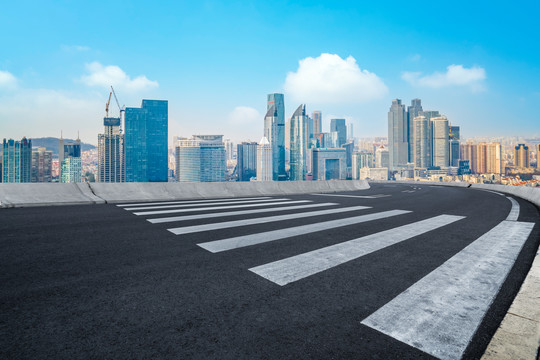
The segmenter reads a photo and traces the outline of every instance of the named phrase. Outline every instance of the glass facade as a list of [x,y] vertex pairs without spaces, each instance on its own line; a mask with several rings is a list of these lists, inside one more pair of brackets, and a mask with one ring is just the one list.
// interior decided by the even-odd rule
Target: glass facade
[[141,108],[126,108],[125,113],[125,182],[168,182],[168,101],[164,100],[143,100]]
[[176,179],[180,182],[220,182],[225,180],[226,168],[226,153],[222,135],[195,135],[190,139],[178,141],[179,145],[176,149]]
[[307,149],[306,147],[307,143],[306,139],[307,137],[305,124],[307,120],[307,116],[305,114],[305,105],[300,105],[293,115],[290,121],[290,181],[298,181],[305,180],[306,172],[306,161]]
[[98,182],[125,182],[124,152],[124,136],[120,131],[120,118],[104,118],[104,134],[98,134]]
[[408,117],[405,105],[402,104],[400,99],[394,99],[388,113],[388,137],[390,170],[395,170],[402,167],[406,167],[409,157],[409,149],[408,136],[409,132]]
[[250,179],[257,176],[257,150],[258,144],[255,142],[244,142],[237,145],[237,165],[238,181],[250,181]]
[[343,180],[346,179],[346,150],[342,148],[327,149],[325,148],[317,148],[313,150],[313,180],[326,180],[339,179]]
[[333,132],[337,132],[338,136],[338,141],[336,145],[336,147],[340,147],[347,142],[347,135],[346,124],[345,119],[331,119],[330,127],[330,131]]
[[285,115],[284,98],[283,94],[274,93],[267,96],[267,113],[264,120],[264,137],[266,137],[270,143],[272,148],[273,176],[273,180],[285,180],[286,176],[285,167]]
[[20,141],[16,141],[12,139],[7,140],[3,140],[2,180],[3,183],[18,183],[31,182],[31,167],[32,151],[31,140],[24,138]]

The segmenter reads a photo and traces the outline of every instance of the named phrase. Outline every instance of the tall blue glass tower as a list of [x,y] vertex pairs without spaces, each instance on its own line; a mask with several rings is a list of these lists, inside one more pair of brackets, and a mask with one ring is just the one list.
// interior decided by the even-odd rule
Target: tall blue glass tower
[[168,182],[168,101],[164,100],[143,100],[141,108],[126,108],[125,113],[125,163],[126,169],[125,182]]
[[273,179],[274,181],[286,179],[285,164],[285,119],[284,96],[283,94],[275,93],[267,95],[267,113],[264,120],[264,135],[270,143],[272,148],[272,157]]

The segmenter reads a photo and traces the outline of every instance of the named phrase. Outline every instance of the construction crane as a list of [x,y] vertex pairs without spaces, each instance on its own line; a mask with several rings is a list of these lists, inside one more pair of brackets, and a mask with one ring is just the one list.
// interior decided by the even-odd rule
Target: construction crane
[[[111,90],[112,90],[111,92],[114,96],[116,102],[120,112],[120,116],[121,118],[121,114],[124,110],[125,111],[124,106],[121,107],[119,103],[118,99],[114,90],[113,86],[111,86]],[[109,97],[109,102],[110,100],[110,95]]]
[[108,100],[106,104],[106,118],[110,117],[109,116],[109,108],[112,92],[110,92]]

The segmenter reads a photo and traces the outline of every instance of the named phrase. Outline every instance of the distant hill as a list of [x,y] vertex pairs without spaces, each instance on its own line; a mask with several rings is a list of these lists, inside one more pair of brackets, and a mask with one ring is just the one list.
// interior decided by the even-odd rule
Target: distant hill
[[[58,146],[59,138],[51,137],[46,137],[42,138],[32,138],[32,147],[44,147],[53,152],[53,156],[58,156]],[[96,148],[95,146],[87,143],[81,142],[81,151],[85,151],[90,150]],[[75,140],[71,139],[64,139],[65,143],[75,142]]]

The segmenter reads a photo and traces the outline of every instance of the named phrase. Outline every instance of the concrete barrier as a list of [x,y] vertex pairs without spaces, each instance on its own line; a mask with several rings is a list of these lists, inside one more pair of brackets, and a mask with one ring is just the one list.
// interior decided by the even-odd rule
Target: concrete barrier
[[0,207],[4,208],[9,207],[23,207],[51,205],[97,204],[104,203],[104,200],[94,195],[91,189],[87,183],[70,184],[58,183],[23,183],[19,184],[7,183],[0,183]]

